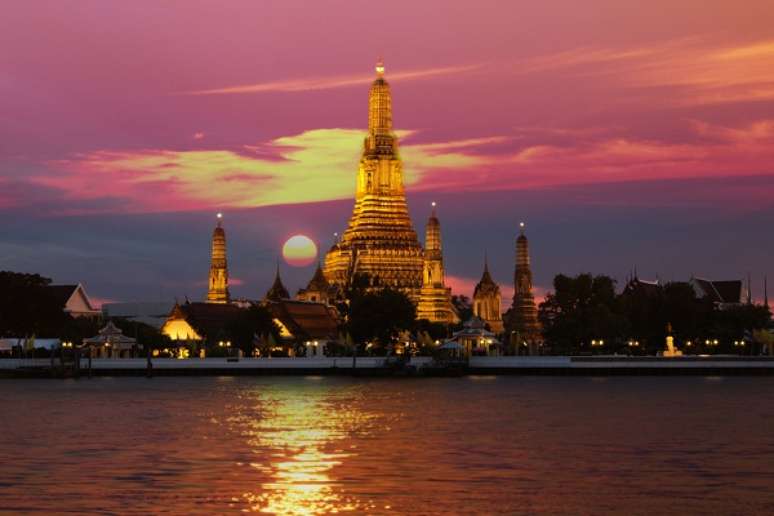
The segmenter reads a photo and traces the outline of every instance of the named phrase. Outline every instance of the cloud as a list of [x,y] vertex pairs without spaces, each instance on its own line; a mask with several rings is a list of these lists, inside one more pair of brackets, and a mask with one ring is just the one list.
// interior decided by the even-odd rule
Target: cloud
[[519,76],[552,74],[554,81],[567,74],[577,77],[605,77],[608,84],[639,92],[634,95],[618,95],[618,101],[640,104],[648,102],[643,97],[643,89],[657,89],[659,104],[698,105],[769,100],[774,99],[774,40],[769,40],[723,45],[708,43],[704,38],[692,37],[651,45],[628,48],[585,47],[519,60],[501,67]]
[[[186,150],[147,149],[143,150],[100,150],[48,163],[54,169],[24,180],[32,199],[35,191],[55,193],[61,198],[54,206],[66,213],[76,199],[84,206],[76,211],[97,212],[160,212],[222,208],[245,208],[285,204],[299,204],[352,198],[363,130],[334,128],[311,130],[236,149]],[[678,142],[623,136],[611,130],[587,131],[558,139],[548,130],[531,135],[529,144],[516,137],[499,135],[434,142],[414,142],[420,133],[413,131],[398,132],[409,143],[401,144],[406,186],[414,192],[432,192],[520,190],[558,186],[737,175],[762,176],[774,174],[774,120],[763,119],[736,126],[714,124],[699,120],[683,121],[691,138]],[[26,202],[22,186],[14,184],[16,194],[0,194],[0,207],[6,208]]]
[[[51,162],[57,171],[31,179],[38,185],[61,190],[66,198],[83,200],[102,199],[107,195],[120,193],[121,197],[131,201],[114,204],[111,209],[117,212],[174,211],[223,207],[244,208],[283,204],[295,204],[353,198],[363,131],[354,129],[316,129],[294,135],[279,137],[264,145],[233,150],[176,150],[154,149],[123,151],[101,150]],[[453,151],[458,147],[467,147],[467,143],[450,142],[446,147],[435,145],[426,148],[421,145],[403,147],[403,153],[407,162],[405,180],[409,185],[437,169],[454,170],[475,166],[480,158]],[[400,135],[410,135],[411,131],[400,131]]]
[[[374,79],[373,74],[363,75],[348,75],[274,81],[183,92],[184,95],[215,95],[284,92],[301,92],[349,87],[371,83]],[[457,75],[473,71],[480,68],[480,64],[479,65],[440,67],[394,73],[389,75],[389,80],[398,82],[402,81],[427,79],[445,75]]]
[[[692,120],[685,122],[692,136],[691,141],[676,142],[600,133],[586,138],[578,138],[566,143],[552,143],[529,145],[504,154],[464,154],[468,162],[460,169],[443,169],[443,164],[421,176],[414,188],[422,191],[438,189],[449,191],[463,188],[468,191],[529,189],[566,185],[705,177],[725,177],[733,175],[766,176],[774,174],[774,120],[761,120],[738,126],[726,126]],[[474,146],[463,149],[467,153],[478,152]]]

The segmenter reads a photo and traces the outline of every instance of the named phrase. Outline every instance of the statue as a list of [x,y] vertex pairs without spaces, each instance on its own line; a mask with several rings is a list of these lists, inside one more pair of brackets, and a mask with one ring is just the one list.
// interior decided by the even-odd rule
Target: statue
[[667,349],[663,353],[663,357],[673,357],[682,356],[682,351],[675,348],[674,343],[674,337],[670,334],[672,334],[672,327],[671,322],[667,324],[666,332],[667,331],[666,343]]

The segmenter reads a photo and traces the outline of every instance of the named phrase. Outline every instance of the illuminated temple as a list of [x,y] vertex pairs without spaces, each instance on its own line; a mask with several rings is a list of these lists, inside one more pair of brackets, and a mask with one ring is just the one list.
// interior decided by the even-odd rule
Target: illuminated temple
[[377,77],[370,88],[368,130],[357,175],[355,205],[347,229],[326,255],[323,269],[326,281],[345,290],[355,275],[366,275],[373,289],[388,287],[403,291],[417,304],[423,282],[423,252],[410,218],[404,190],[402,164],[398,151],[398,141],[393,131],[390,86],[384,78],[384,68],[381,62],[376,67]]
[[513,339],[517,341],[518,345],[525,344],[529,349],[530,354],[535,354],[542,339],[540,325],[537,315],[537,309],[532,290],[532,276],[528,246],[528,242],[524,229],[523,221],[520,225],[520,234],[516,242],[516,262],[514,274],[514,289],[513,304],[507,315],[509,329]]
[[209,273],[207,301],[210,303],[228,303],[230,299],[228,287],[228,273],[226,251],[226,241],[225,232],[222,226],[222,214],[219,212],[217,216],[218,220],[217,225],[213,232],[211,251],[211,264]]
[[430,321],[451,324],[459,322],[459,318],[451,302],[451,288],[445,286],[440,223],[436,215],[435,204],[433,202],[433,210],[426,227],[423,274],[423,281],[417,308],[417,319],[426,319]]

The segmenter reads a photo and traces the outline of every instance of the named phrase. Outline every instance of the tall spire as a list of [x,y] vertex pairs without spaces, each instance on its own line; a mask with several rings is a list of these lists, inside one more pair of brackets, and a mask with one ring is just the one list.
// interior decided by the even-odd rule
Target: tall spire
[[213,232],[211,247],[211,264],[209,274],[207,301],[211,303],[229,303],[230,297],[228,287],[228,276],[225,232],[222,226],[222,213],[217,213],[217,225]]
[[751,275],[748,271],[747,280],[747,304],[750,305],[752,304],[752,296],[751,279]]
[[370,88],[368,102],[368,131],[365,136],[356,179],[355,202],[350,220],[338,243],[331,247],[326,256],[323,270],[327,280],[333,285],[346,290],[355,275],[368,279],[368,288],[374,290],[388,286],[404,292],[416,303],[423,285],[423,250],[411,220],[405,195],[402,164],[398,151],[397,137],[393,131],[390,87],[384,77],[384,65],[380,62],[375,79]]
[[279,257],[277,260],[275,278],[272,286],[267,292],[264,297],[264,300],[275,301],[279,301],[285,299],[289,299],[290,297],[288,290],[285,287],[281,280],[280,274]]
[[417,308],[417,319],[426,319],[433,322],[450,323],[456,322],[458,318],[452,307],[451,300],[451,289],[446,287],[443,261],[441,231],[440,223],[436,215],[436,203],[432,202],[432,211],[427,223],[425,238],[425,247],[423,255],[423,278]]
[[537,317],[537,310],[532,289],[532,276],[529,253],[528,240],[525,234],[525,223],[520,221],[519,228],[520,233],[516,241],[516,261],[514,275],[514,291],[513,302],[509,318],[509,328],[513,335],[518,335],[519,340],[529,344],[531,353],[537,353],[536,345],[541,340],[540,329]]
[[442,248],[441,229],[439,220],[436,215],[436,203],[433,201],[431,215],[428,220],[426,227],[424,257],[424,271],[423,286],[427,286],[444,287],[444,272],[442,252]]
[[396,151],[396,141],[393,133],[392,122],[391,94],[389,85],[384,78],[384,65],[381,58],[376,67],[377,77],[372,84],[369,94],[369,135],[366,140],[364,153],[370,155],[394,155]]

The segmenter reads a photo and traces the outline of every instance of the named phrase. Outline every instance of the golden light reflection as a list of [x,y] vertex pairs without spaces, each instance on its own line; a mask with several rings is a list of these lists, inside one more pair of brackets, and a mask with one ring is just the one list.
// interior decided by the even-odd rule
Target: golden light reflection
[[335,468],[354,455],[354,447],[347,439],[355,432],[368,431],[370,417],[356,409],[338,404],[323,392],[303,390],[297,391],[284,389],[262,392],[259,396],[260,416],[247,421],[243,418],[234,418],[231,422],[240,426],[246,424],[247,443],[257,457],[272,457],[269,463],[253,462],[249,465],[267,478],[256,491],[243,493],[247,511],[277,514],[300,515],[324,514],[341,512],[366,511],[374,507],[369,503],[363,503],[345,492],[345,485],[335,477]]

